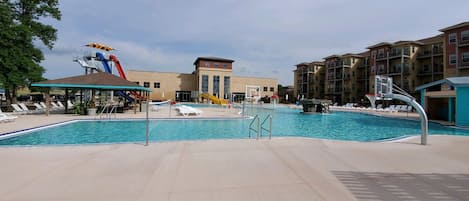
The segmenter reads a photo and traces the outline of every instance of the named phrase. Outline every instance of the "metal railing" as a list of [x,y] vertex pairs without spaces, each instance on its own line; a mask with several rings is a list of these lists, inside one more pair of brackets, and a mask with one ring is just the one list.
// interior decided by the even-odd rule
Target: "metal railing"
[[114,114],[114,118],[117,118],[117,105],[105,104],[105,105],[102,109],[98,116],[99,116],[100,119],[106,118],[111,120],[112,114]]
[[[270,114],[262,121],[260,129],[261,127],[260,135],[262,138],[262,131],[264,131],[264,130],[268,132],[269,132],[269,140],[271,139],[272,135],[272,117]],[[267,128],[264,127],[264,124],[268,122],[266,121],[269,120],[268,123],[269,123],[269,127]]]
[[[257,115],[255,115],[251,122],[249,126],[249,138],[251,138],[251,131],[257,132],[256,133],[256,139],[259,139],[259,134],[261,130],[260,121],[259,116]],[[254,128],[252,127],[255,122],[257,122],[256,127],[257,128]]]
[[[256,134],[256,139],[262,138],[263,131],[267,131],[268,133],[269,139],[271,139],[272,135],[272,116],[269,114],[261,123],[259,115],[255,115],[251,122],[249,126],[249,138],[251,138],[251,131],[255,132]],[[265,126],[268,122],[268,127],[265,127]]]

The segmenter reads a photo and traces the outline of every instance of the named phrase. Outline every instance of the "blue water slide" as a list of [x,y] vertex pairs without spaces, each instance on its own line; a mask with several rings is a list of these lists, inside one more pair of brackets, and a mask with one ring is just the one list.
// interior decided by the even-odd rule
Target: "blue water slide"
[[[96,55],[97,58],[102,61],[102,63],[106,72],[108,73],[112,73],[111,69],[105,57],[101,52],[97,52]],[[125,98],[130,102],[134,102],[134,98],[133,98],[125,93],[126,92],[121,91],[117,91],[118,95],[119,95]]]

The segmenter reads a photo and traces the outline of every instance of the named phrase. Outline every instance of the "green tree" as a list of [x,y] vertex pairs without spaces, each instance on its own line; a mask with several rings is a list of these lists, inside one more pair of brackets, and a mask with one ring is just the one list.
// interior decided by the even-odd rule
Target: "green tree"
[[33,44],[37,41],[41,41],[47,48],[51,49],[57,38],[57,30],[50,25],[40,22],[46,18],[53,18],[60,21],[61,14],[58,8],[58,0],[2,0],[0,3],[0,21],[2,29],[0,29],[0,81],[5,89],[8,100],[12,101],[16,101],[16,92],[19,87],[28,86],[30,83],[45,80],[42,76],[45,70],[40,64],[44,57],[42,51]]

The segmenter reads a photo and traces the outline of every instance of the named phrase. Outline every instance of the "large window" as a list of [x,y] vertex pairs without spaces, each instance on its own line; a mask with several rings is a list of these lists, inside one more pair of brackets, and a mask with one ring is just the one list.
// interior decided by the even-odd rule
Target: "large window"
[[448,37],[449,43],[451,44],[456,43],[456,37],[457,39],[456,33],[450,33]]
[[218,96],[219,94],[219,88],[220,76],[215,75],[214,77],[213,75],[213,94],[214,96]]
[[449,64],[456,64],[456,62],[457,58],[455,54],[451,54],[449,57]]
[[463,52],[462,55],[462,62],[465,63],[469,63],[469,52]]
[[263,91],[266,92],[268,91],[268,87],[263,87]]
[[150,83],[148,82],[144,82],[144,87],[149,88],[150,87]]
[[229,98],[230,92],[230,77],[228,76],[224,76],[224,90],[225,98]]
[[209,79],[208,75],[202,75],[202,93],[208,93],[208,79]]
[[270,87],[270,91],[273,92],[274,92],[274,87]]

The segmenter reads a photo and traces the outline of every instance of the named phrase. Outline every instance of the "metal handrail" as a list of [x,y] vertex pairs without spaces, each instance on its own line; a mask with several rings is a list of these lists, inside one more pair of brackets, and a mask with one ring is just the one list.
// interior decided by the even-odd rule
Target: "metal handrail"
[[106,103],[99,114],[99,118],[102,119],[102,116],[104,112],[108,107],[110,105],[107,104]]
[[[256,132],[256,139],[259,139],[260,127],[260,120],[258,115],[255,115],[251,122],[249,126],[249,138],[251,138],[251,131],[252,131]],[[252,126],[257,119],[257,131],[254,127],[253,129]]]
[[[105,104],[99,115],[99,118],[102,119],[104,114],[108,115],[103,118],[106,118],[111,119],[113,111],[114,113],[114,118],[117,118],[117,105],[112,105],[108,103],[109,104]],[[109,108],[109,107],[111,107],[110,111]],[[106,110],[106,114],[105,112]]]
[[[272,135],[272,115],[269,114],[263,121],[261,124],[261,128],[260,135],[262,138],[262,131],[264,130],[269,132],[269,139],[271,139]],[[269,120],[269,126],[268,130],[267,128],[264,128],[264,124],[268,121],[266,120]]]

